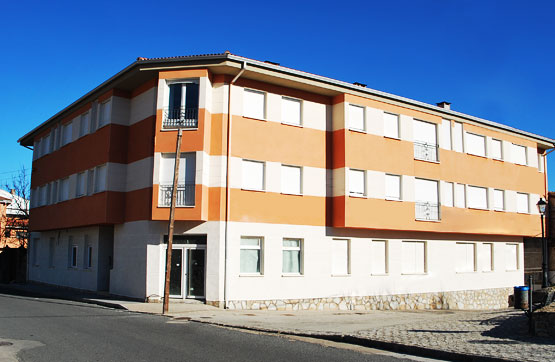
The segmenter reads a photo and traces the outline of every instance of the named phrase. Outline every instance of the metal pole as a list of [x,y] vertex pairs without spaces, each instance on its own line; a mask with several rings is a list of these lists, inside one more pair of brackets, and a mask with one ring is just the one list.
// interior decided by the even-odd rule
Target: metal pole
[[174,225],[174,216],[177,191],[177,186],[179,171],[180,152],[182,136],[182,129],[180,128],[177,135],[174,173],[170,211],[170,216],[168,232],[168,239],[166,259],[166,266],[165,283],[163,305],[163,314],[167,314],[169,309],[169,292],[170,284],[171,262],[173,241]]
[[547,241],[544,234],[544,216],[545,215],[541,214],[542,239],[542,288],[547,288],[548,286],[548,252]]
[[533,276],[529,274],[529,283],[528,304],[528,309],[529,327],[529,332],[532,336],[534,334],[533,317],[533,307],[532,302],[533,304],[533,298],[532,294],[533,290],[532,291],[533,280]]

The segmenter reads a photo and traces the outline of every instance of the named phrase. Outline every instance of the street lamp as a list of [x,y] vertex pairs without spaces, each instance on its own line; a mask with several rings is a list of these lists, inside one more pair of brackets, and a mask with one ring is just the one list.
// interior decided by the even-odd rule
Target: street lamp
[[547,257],[548,259],[547,253],[548,249],[547,246],[547,242],[544,235],[544,217],[548,203],[541,197],[537,204],[538,210],[541,216],[542,241],[542,288],[548,287],[548,262]]

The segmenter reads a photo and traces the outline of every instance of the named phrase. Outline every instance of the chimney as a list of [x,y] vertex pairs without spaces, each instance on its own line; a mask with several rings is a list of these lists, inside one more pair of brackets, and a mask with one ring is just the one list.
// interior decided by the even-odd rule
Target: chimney
[[437,103],[436,105],[441,108],[443,108],[449,110],[451,109],[451,103],[444,101]]

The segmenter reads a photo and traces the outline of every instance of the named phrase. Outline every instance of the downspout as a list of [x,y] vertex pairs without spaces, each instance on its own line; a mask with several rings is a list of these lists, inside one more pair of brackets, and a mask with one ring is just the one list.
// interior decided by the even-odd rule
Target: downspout
[[227,279],[228,274],[227,270],[228,264],[228,228],[230,209],[230,186],[229,188],[230,180],[230,161],[231,139],[231,122],[232,118],[231,113],[231,87],[244,72],[246,68],[246,61],[243,61],[239,72],[229,84],[228,88],[227,131],[226,167],[226,200],[225,219],[224,252],[224,285],[223,292],[224,308],[228,308],[227,297],[228,296],[227,289],[228,284]]

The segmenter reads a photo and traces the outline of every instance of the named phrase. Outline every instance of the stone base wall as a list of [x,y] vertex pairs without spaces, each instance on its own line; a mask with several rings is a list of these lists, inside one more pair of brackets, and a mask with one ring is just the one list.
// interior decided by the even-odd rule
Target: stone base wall
[[[489,289],[459,291],[388,295],[370,296],[354,296],[321,298],[274,300],[250,300],[228,301],[228,309],[267,310],[361,310],[409,310],[444,309],[475,310],[509,308],[509,298],[513,293],[513,288],[497,288]],[[211,306],[218,302],[211,302]]]

